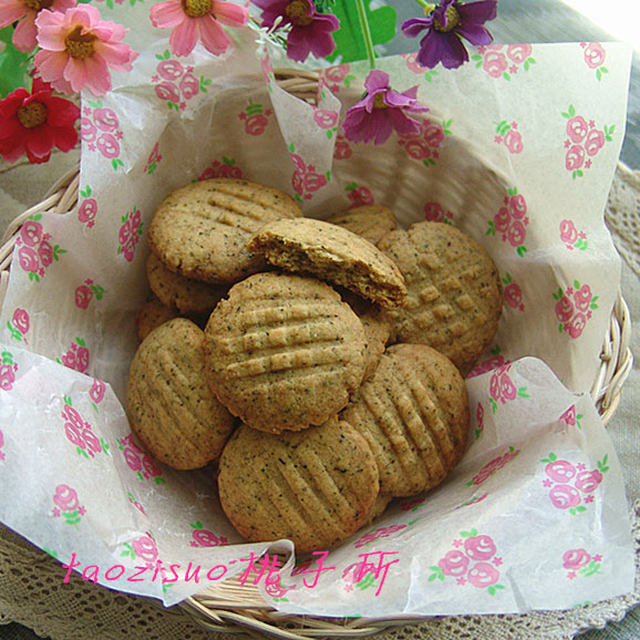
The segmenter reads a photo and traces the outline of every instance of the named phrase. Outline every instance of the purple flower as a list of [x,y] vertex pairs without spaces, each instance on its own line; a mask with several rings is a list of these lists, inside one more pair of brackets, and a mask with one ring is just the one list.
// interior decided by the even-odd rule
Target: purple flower
[[482,23],[494,19],[497,14],[497,0],[482,0],[475,2],[462,3],[458,0],[441,0],[440,6],[430,5],[425,9],[426,18],[411,18],[402,24],[402,32],[407,37],[417,37],[425,28],[427,32],[420,42],[420,48],[416,60],[423,67],[433,68],[440,62],[448,69],[459,67],[470,58],[461,40],[462,37],[474,45],[487,45],[492,41],[492,37]]
[[320,58],[328,56],[335,48],[335,42],[331,33],[339,29],[340,24],[336,16],[329,14],[322,14],[317,12],[313,0],[252,0],[254,4],[262,10],[262,27],[273,28],[277,18],[282,19],[277,27],[291,25],[287,40],[287,56],[302,63],[311,53]]
[[375,145],[384,143],[389,137],[394,128],[401,135],[416,133],[420,130],[420,122],[406,114],[426,112],[428,108],[417,103],[417,86],[411,88],[402,93],[398,93],[389,87],[389,75],[381,70],[373,69],[366,78],[365,82],[366,94],[360,101],[347,110],[345,119],[342,125],[345,137],[354,142],[367,142],[374,141]]

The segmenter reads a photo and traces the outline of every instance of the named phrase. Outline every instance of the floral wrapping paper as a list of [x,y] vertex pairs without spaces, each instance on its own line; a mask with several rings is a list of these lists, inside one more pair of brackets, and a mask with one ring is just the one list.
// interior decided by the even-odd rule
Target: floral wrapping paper
[[[316,108],[278,88],[273,73],[282,56],[252,32],[232,34],[234,47],[218,59],[198,47],[185,59],[170,55],[167,37],[151,27],[144,4],[101,4],[105,17],[132,27],[127,39],[140,54],[131,73],[114,76],[114,90],[100,99],[82,95],[82,160],[78,205],[66,215],[36,214],[22,227],[15,248],[9,289],[1,314],[0,415],[0,520],[89,579],[111,588],[157,597],[169,606],[234,574],[259,585],[268,601],[285,611],[345,616],[376,616],[511,612],[578,606],[632,590],[633,554],[620,464],[587,392],[599,366],[600,347],[618,291],[621,264],[602,221],[602,213],[624,133],[630,53],[616,43],[497,45],[474,50],[470,63],[455,71],[420,69],[413,54],[378,60],[398,92],[419,84],[418,99],[430,108],[417,135],[390,138],[381,148],[350,143],[339,134],[344,110],[359,99],[368,67],[360,63],[322,69]],[[402,225],[425,219],[458,225],[485,246],[498,265],[506,299],[497,340],[467,380],[473,417],[469,449],[452,477],[430,494],[396,502],[384,517],[329,553],[327,549],[279,568],[257,559],[270,544],[243,544],[219,509],[212,480],[204,472],[176,473],[154,462],[134,441],[123,406],[129,362],[137,346],[134,319],[148,292],[145,276],[146,229],[155,207],[170,190],[193,180],[219,176],[242,177],[276,186],[293,195],[308,216],[323,217],[341,209],[374,202],[393,207]]]

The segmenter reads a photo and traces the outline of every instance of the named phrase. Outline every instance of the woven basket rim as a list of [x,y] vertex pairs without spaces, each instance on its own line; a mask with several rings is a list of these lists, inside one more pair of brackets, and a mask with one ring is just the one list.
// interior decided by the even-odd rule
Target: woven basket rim
[[[207,629],[232,633],[251,630],[286,640],[301,640],[320,637],[351,638],[368,636],[390,627],[419,622],[426,616],[381,619],[359,618],[336,618],[290,615],[279,612],[263,599],[257,586],[240,583],[238,578],[232,578],[216,586],[212,586],[176,605]],[[633,356],[630,349],[631,321],[628,306],[619,291],[613,308],[600,355],[600,367],[589,392],[603,422],[606,426],[619,405],[623,386],[633,366]],[[3,304],[8,284],[14,246],[22,225],[31,216],[42,213],[66,214],[72,212],[77,205],[80,171],[79,163],[55,182],[40,202],[18,215],[7,227],[0,243],[0,309]],[[274,74],[281,88],[314,105],[319,77],[319,72],[295,69],[274,69]],[[623,171],[627,168],[619,162],[618,169]]]

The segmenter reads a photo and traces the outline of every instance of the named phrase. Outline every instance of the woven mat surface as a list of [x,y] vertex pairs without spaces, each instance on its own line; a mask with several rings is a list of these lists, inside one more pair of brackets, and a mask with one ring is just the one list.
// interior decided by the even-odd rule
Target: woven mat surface
[[[7,529],[0,527],[0,638],[31,640],[34,636],[13,622],[33,629],[38,636],[59,640],[75,637],[102,640],[165,640],[172,637],[187,640],[216,640],[230,637],[227,633],[207,631],[194,622],[182,609],[165,610],[156,602],[111,591],[83,581],[75,573],[67,584],[62,583],[66,572],[56,561]],[[588,629],[602,628],[607,622],[622,620],[627,612],[640,603],[640,579],[636,579],[636,592],[625,597],[574,610],[510,616],[478,616],[431,618],[420,624],[386,630],[376,636],[376,640],[453,640],[482,638],[488,640],[568,640]],[[615,243],[624,259],[622,290],[633,318],[632,349],[636,355],[640,353],[640,175],[620,166],[612,188],[606,218]],[[637,427],[640,412],[640,372],[636,363],[625,385],[621,403],[608,428],[623,464],[629,501],[634,507],[636,544],[640,550],[640,443]],[[51,184],[77,162],[77,155],[56,153],[46,168],[24,164],[11,167],[0,164],[0,228],[4,229],[11,219],[39,201]],[[637,610],[620,625],[609,625],[604,632],[590,631],[582,640],[629,640],[640,637],[640,615]],[[640,554],[636,564],[640,569]]]

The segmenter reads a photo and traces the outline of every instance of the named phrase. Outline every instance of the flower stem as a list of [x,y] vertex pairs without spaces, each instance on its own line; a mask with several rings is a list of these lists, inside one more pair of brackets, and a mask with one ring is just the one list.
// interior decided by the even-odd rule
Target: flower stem
[[418,4],[424,8],[428,8],[434,3],[430,3],[425,0],[415,0],[417,3]]
[[356,5],[360,24],[364,39],[364,42],[367,53],[369,64],[371,69],[375,69],[375,54],[373,46],[373,42],[367,18],[363,0],[356,0]]

